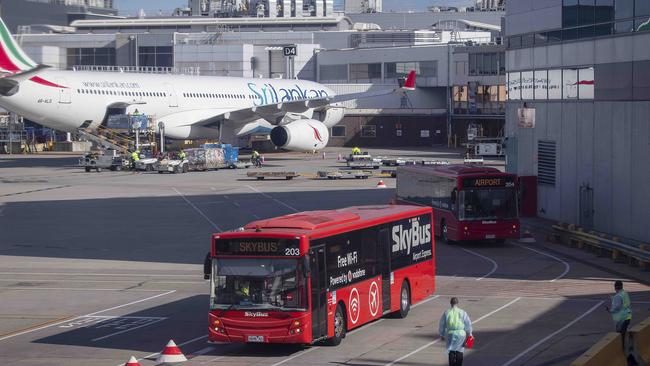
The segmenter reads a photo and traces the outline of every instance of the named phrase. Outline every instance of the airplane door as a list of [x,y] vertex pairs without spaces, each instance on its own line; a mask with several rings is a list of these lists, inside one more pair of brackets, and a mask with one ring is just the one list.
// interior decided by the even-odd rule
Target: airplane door
[[57,85],[63,86],[63,88],[59,88],[59,103],[62,104],[70,104],[71,102],[71,89],[67,87],[66,88],[67,82],[65,79],[60,78],[56,80]]
[[174,88],[171,84],[167,83],[164,84],[164,85],[166,89],[167,98],[168,98],[169,107],[178,107],[178,98]]
[[327,302],[326,273],[325,250],[323,245],[319,247],[310,249],[309,253],[311,285],[311,302],[312,324],[312,339],[315,340],[327,336]]
[[388,228],[382,228],[379,232],[379,248],[380,252],[379,259],[379,266],[382,277],[382,306],[383,312],[389,311],[391,307],[390,288],[390,280],[391,272],[390,263],[391,247],[389,239],[389,232]]

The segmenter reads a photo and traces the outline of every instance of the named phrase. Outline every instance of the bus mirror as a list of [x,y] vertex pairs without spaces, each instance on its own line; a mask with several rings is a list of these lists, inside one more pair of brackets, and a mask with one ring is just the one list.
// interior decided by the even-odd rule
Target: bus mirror
[[212,253],[208,252],[205,257],[204,262],[204,278],[205,280],[209,279],[212,271],[212,261],[211,254]]

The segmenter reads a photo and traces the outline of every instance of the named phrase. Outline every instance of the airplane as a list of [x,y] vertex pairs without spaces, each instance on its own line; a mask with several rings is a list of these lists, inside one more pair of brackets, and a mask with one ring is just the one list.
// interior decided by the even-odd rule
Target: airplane
[[316,82],[293,79],[274,79],[109,72],[67,71],[54,70],[45,65],[38,64],[28,57],[13,38],[4,22],[0,20],[0,106],[41,125],[65,132],[74,132],[81,128],[93,130],[107,123],[109,115],[138,112],[155,117],[157,121],[163,123],[165,136],[175,139],[216,139],[226,142],[230,138],[261,130],[270,131],[271,142],[277,147],[295,151],[313,151],[323,149],[329,141],[329,128],[340,122],[344,116],[343,101],[415,90],[415,70],[411,71],[401,85],[391,90],[341,95],[337,95],[330,89]]

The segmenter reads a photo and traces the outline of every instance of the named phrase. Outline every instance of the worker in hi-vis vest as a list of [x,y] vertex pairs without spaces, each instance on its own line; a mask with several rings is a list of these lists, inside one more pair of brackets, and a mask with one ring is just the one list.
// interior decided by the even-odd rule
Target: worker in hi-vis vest
[[622,281],[616,281],[614,286],[616,293],[611,299],[611,307],[606,306],[607,311],[611,313],[617,332],[621,334],[624,340],[632,316],[630,296],[624,290]]
[[440,320],[439,327],[439,332],[441,339],[446,340],[446,351],[448,354],[449,366],[462,366],[463,360],[464,345],[468,335],[472,336],[472,326],[471,321],[466,312],[458,307],[458,298],[452,297],[450,301],[451,307],[444,312]]

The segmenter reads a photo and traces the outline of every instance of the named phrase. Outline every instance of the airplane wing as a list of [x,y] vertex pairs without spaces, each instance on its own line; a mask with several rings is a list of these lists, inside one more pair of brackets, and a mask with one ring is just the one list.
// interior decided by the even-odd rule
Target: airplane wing
[[18,92],[18,88],[19,84],[36,76],[44,70],[50,67],[49,66],[43,65],[38,65],[33,68],[15,73],[9,73],[5,75],[0,78],[0,95],[5,96],[10,96]]
[[346,94],[309,99],[298,99],[289,101],[256,106],[235,110],[211,109],[205,109],[181,112],[165,116],[164,119],[171,122],[178,121],[177,125],[184,126],[198,126],[209,127],[216,126],[223,122],[232,121],[242,125],[246,125],[262,119],[274,124],[279,124],[282,119],[286,114],[291,113],[300,114],[308,111],[312,109],[327,109],[333,104],[344,101],[365,98],[388,95],[401,91],[410,91],[415,90],[415,83],[416,73],[413,69],[408,75],[403,84],[396,88],[389,90],[370,92]]

